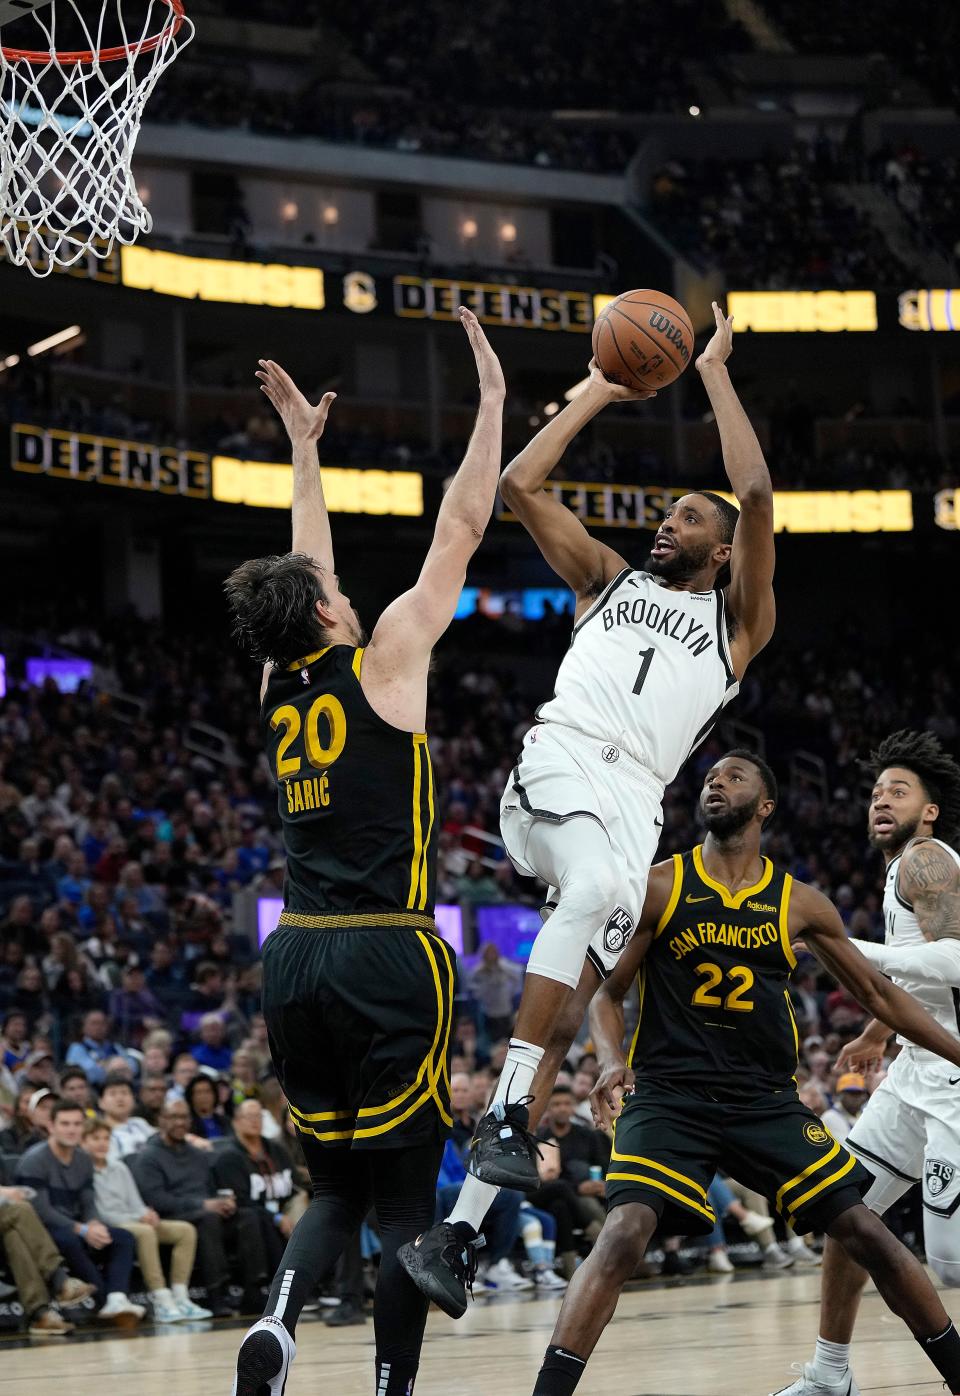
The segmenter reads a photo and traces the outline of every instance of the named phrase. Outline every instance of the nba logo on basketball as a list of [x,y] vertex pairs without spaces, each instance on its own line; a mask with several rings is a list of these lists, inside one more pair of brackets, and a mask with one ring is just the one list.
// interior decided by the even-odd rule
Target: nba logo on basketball
[[927,1189],[930,1195],[934,1196],[938,1195],[948,1188],[954,1177],[956,1167],[941,1160],[931,1159],[926,1162],[925,1169],[925,1180]]

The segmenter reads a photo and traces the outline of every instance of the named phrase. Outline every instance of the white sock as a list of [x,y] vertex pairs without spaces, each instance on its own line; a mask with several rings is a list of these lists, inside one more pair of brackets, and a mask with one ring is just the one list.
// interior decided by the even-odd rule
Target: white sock
[[501,1102],[512,1103],[530,1094],[533,1081],[544,1053],[544,1047],[517,1039],[511,1039],[503,1068],[496,1087],[491,1105]]
[[848,1370],[850,1345],[827,1341],[818,1336],[813,1364],[817,1376],[827,1385],[839,1385]]
[[179,1304],[189,1302],[189,1295],[187,1285],[181,1284],[172,1284],[171,1290],[174,1301]]
[[445,1220],[450,1223],[465,1222],[477,1233],[481,1232],[484,1217],[498,1194],[499,1188],[468,1175],[463,1184],[455,1207]]

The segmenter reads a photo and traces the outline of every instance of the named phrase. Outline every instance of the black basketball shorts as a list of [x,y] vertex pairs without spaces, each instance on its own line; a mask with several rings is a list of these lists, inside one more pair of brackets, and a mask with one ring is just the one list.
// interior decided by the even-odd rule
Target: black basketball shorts
[[766,1198],[796,1231],[823,1230],[839,1213],[860,1200],[873,1181],[866,1169],[837,1141],[791,1089],[737,1102],[712,1100],[708,1092],[640,1079],[616,1121],[612,1154],[606,1180],[608,1209],[631,1202],[644,1202],[658,1213],[664,1234],[706,1234],[712,1230],[716,1219],[706,1193],[718,1168]]
[[436,933],[431,918],[406,912],[363,916],[314,916],[285,913],[280,925],[266,940],[263,955],[263,1007],[274,1065],[309,1163],[316,1148],[383,1149],[428,1142],[444,1136],[452,1124],[449,1093],[449,1054],[453,1004],[457,986],[455,953]]

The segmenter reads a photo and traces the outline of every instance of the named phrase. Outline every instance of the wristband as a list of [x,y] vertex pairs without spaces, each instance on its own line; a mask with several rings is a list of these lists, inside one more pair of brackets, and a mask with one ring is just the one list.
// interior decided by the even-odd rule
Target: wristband
[[85,1223],[81,1225],[79,1233],[81,1238],[86,1239],[88,1232],[89,1228],[89,1224]]

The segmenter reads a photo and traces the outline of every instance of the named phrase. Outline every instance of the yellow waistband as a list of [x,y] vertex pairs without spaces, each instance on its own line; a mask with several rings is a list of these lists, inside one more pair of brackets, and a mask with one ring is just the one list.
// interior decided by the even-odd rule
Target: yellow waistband
[[278,924],[313,929],[334,929],[356,927],[407,927],[436,932],[434,919],[427,914],[404,911],[390,911],[363,913],[344,913],[320,914],[285,911],[280,916]]

